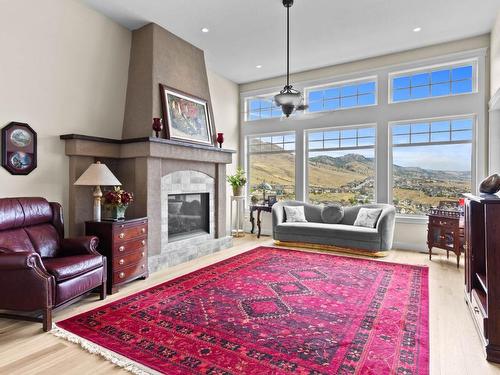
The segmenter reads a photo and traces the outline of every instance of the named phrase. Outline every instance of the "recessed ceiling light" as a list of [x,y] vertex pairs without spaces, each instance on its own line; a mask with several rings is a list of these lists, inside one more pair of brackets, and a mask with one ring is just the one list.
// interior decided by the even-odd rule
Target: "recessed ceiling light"
[[210,30],[206,27],[205,27],[200,30],[204,33],[208,33],[209,31]]
[[413,32],[419,32],[423,29],[421,27],[417,27],[413,29]]
[[256,65],[257,70],[258,69],[260,69],[264,66],[260,65]]

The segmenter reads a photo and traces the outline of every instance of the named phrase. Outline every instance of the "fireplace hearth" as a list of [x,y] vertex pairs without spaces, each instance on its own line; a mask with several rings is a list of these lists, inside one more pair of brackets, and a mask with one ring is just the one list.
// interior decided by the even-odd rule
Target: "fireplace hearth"
[[190,193],[186,194],[168,194],[168,234],[169,242],[184,239],[201,234],[208,234],[210,231],[209,208],[209,193]]

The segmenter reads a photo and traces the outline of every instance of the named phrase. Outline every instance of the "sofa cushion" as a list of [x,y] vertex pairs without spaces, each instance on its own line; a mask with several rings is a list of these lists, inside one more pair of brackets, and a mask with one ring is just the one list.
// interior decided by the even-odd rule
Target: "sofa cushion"
[[36,225],[23,228],[29,236],[35,250],[42,258],[47,257],[55,257],[59,252],[60,246],[59,239],[59,235],[56,230],[55,227],[50,224],[43,224],[39,225]]
[[42,261],[47,271],[55,277],[58,282],[73,278],[103,266],[103,260],[101,255],[77,255],[73,256],[54,258],[44,258]]
[[0,232],[0,252],[34,252],[35,250],[29,237],[25,230],[21,228],[17,229],[7,230]]
[[368,208],[362,207],[359,211],[355,221],[353,225],[355,226],[371,228],[375,228],[381,213],[383,209],[372,208]]
[[284,206],[285,216],[286,223],[287,222],[292,222],[290,223],[299,222],[307,222],[306,218],[305,217],[304,206]]
[[0,200],[0,230],[4,230],[18,228],[23,226],[24,220],[24,213],[22,207],[17,198],[5,198]]
[[47,200],[43,198],[33,197],[29,197],[25,198],[18,198],[24,212],[24,220],[23,227],[46,223],[51,223],[53,215],[50,205]]
[[321,213],[322,220],[326,223],[331,224],[337,224],[341,222],[344,216],[344,211],[343,207],[339,204],[329,204],[325,206],[324,206]]
[[337,238],[347,240],[357,241],[374,242],[380,242],[380,236],[377,230],[373,228],[369,228],[340,224],[314,223],[307,223],[283,223],[276,226],[275,231],[277,235],[285,235],[302,236],[303,238],[302,242],[315,242],[312,240],[316,237]]

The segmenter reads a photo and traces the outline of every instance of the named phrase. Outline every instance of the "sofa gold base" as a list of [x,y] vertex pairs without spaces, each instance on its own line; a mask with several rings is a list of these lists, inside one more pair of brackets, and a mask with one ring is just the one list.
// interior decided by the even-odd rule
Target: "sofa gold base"
[[274,244],[278,246],[285,247],[296,247],[308,249],[321,250],[331,251],[335,252],[372,257],[378,258],[387,256],[389,251],[381,251],[375,252],[359,249],[347,248],[339,247],[332,245],[326,245],[309,243],[301,242],[294,242],[274,240]]

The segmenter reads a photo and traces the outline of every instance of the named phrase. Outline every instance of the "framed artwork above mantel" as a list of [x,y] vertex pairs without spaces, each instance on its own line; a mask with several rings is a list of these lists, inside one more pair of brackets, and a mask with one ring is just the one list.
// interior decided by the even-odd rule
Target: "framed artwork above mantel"
[[160,88],[162,103],[163,117],[163,121],[166,126],[166,134],[168,139],[215,146],[215,127],[210,117],[208,105],[206,100],[160,84]]
[[32,172],[37,166],[37,134],[27,123],[11,122],[1,130],[2,138],[2,152],[1,163],[3,167],[13,175],[26,175]]

